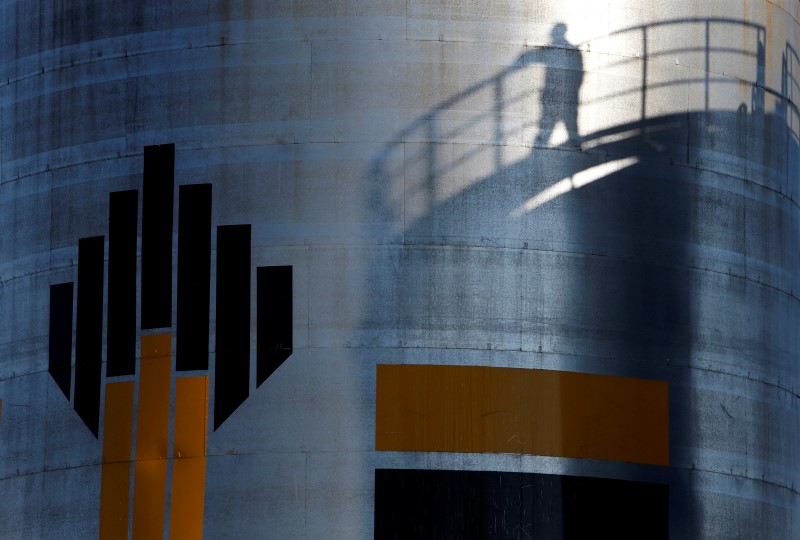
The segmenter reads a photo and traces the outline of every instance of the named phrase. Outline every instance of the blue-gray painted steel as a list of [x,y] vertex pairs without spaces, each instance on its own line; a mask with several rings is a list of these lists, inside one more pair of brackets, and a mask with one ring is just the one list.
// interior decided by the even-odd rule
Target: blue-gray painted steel
[[[84,428],[48,371],[49,285],[77,281],[78,239],[106,235],[109,192],[141,188],[144,146],[175,144],[175,184],[213,183],[213,227],[252,223],[252,267],[293,267],[293,355],[257,389],[253,366],[248,398],[215,433],[209,425],[204,531],[207,538],[371,538],[373,533],[376,468],[509,471],[649,481],[669,485],[670,533],[674,538],[800,538],[800,447],[798,253],[799,4],[792,0],[720,2],[406,0],[142,2],[79,0],[60,5],[0,0],[0,249],[0,529],[5,538],[97,537],[102,442]],[[667,380],[670,384],[670,468],[537,456],[375,452],[375,365],[379,363],[471,364],[570,370]],[[211,367],[215,361],[215,262],[211,262]]]

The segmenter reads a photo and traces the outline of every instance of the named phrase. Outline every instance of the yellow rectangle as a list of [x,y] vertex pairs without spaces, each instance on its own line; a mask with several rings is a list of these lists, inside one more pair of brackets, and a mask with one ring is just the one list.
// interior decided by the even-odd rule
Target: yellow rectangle
[[167,334],[142,336],[141,343],[142,356],[140,366],[136,442],[136,458],[134,480],[133,539],[162,538],[165,512],[169,432],[171,361],[171,336]]
[[127,539],[128,535],[129,515],[129,498],[131,467],[132,462],[126,462],[104,463],[102,467],[101,488],[101,501],[99,535],[100,540],[106,540]]
[[164,333],[162,334],[158,334],[146,335],[141,337],[141,349],[140,353],[141,358],[166,357],[171,356],[172,335],[168,333]]
[[208,377],[178,377],[176,383],[173,464],[170,527],[170,538],[193,539],[202,540],[205,484],[206,448],[208,417]]
[[103,429],[103,463],[108,463],[125,461],[130,463],[132,456],[134,396],[134,382],[130,381],[106,383]]
[[202,540],[205,484],[206,457],[182,457],[173,461],[170,530],[169,537],[184,540]]
[[571,372],[474,366],[377,365],[376,449],[384,451],[466,452],[473,453],[510,453],[597,459],[661,465],[669,465],[668,383],[659,381]]
[[139,460],[135,462],[134,507],[133,513],[132,536],[133,540],[147,540],[163,538],[165,510],[165,499],[168,459],[159,460]]
[[133,432],[134,381],[106,383],[103,429],[103,460],[101,482],[100,525],[100,539],[128,538],[129,499]]
[[142,336],[142,351],[148,350],[152,351],[159,345],[158,356],[142,357],[140,364],[139,394],[138,407],[136,453],[136,460],[161,459],[167,459],[169,431],[171,362],[170,349],[171,340],[164,340],[162,335]]
[[208,377],[177,377],[176,383],[174,438],[174,450],[173,454],[175,458],[205,456],[208,419]]

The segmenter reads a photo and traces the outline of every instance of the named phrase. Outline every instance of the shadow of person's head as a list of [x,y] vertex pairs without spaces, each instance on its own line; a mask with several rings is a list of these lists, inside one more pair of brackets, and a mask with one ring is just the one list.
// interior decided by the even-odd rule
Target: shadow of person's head
[[566,37],[567,28],[566,24],[562,23],[556,23],[553,27],[551,31],[551,43],[554,45],[564,45],[568,44]]

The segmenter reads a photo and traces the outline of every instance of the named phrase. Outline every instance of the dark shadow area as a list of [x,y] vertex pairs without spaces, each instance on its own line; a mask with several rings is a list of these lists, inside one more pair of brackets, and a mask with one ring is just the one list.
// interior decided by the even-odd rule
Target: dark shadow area
[[[646,538],[655,540],[668,538],[667,489],[665,485],[585,477],[522,473],[475,471],[437,471],[380,469],[375,471],[376,493],[376,540],[402,540],[411,538],[478,540],[613,538],[625,539]],[[497,506],[503,506],[504,512],[497,512]]]
[[[677,538],[700,537],[710,525],[705,510],[713,506],[703,488],[697,485],[698,451],[748,454],[747,439],[770,439],[769,424],[738,425],[729,442],[706,422],[719,414],[719,404],[704,403],[713,392],[698,389],[697,372],[708,367],[699,360],[706,352],[743,344],[730,366],[715,366],[720,371],[767,381],[787,374],[796,381],[798,369],[785,362],[769,362],[786,344],[772,344],[765,324],[760,342],[744,342],[713,310],[751,309],[755,319],[761,308],[730,304],[743,296],[734,287],[747,287],[747,259],[797,270],[797,262],[782,261],[776,251],[752,252],[760,237],[772,234],[767,222],[745,223],[745,217],[770,210],[748,207],[748,182],[794,201],[798,150],[796,112],[790,100],[798,86],[790,65],[800,65],[790,47],[784,55],[784,87],[778,90],[765,87],[765,29],[747,22],[724,19],[682,19],[621,31],[641,34],[646,54],[648,41],[659,28],[694,24],[705,31],[705,88],[705,106],[679,114],[647,115],[648,57],[642,58],[641,119],[580,136],[577,123],[583,70],[582,53],[566,40],[566,26],[554,26],[551,46],[528,49],[515,66],[455,96],[407,127],[375,162],[370,174],[385,191],[370,197],[391,207],[392,182],[403,182],[406,217],[412,204],[424,209],[404,224],[402,244],[390,268],[373,267],[372,283],[393,282],[399,294],[376,295],[363,317],[363,328],[396,328],[395,343],[381,342],[381,336],[361,345],[486,351],[486,366],[499,357],[519,366],[519,358],[530,358],[530,366],[666,381],[670,384],[670,467],[570,461],[561,474],[599,476],[660,483],[669,485],[669,531]],[[497,101],[485,108],[501,119],[508,78],[516,71],[538,63],[546,65],[543,90],[538,94],[541,116],[530,154],[509,164],[495,158],[495,171],[448,197],[438,197],[439,183],[453,172],[440,164],[443,147],[439,116],[476,93],[494,87]],[[740,53],[754,63],[757,76],[750,101],[733,110],[711,109],[709,103],[712,31],[734,25],[751,27],[754,41]],[[423,172],[414,201],[408,195],[409,177],[396,178],[391,163],[403,142],[415,133],[426,133],[429,141],[413,167]],[[741,522],[726,524],[719,529],[747,535],[758,528],[756,516],[740,513]],[[559,121],[567,127],[568,143],[546,148]],[[725,264],[744,259],[744,270]],[[732,468],[730,475],[758,480]],[[790,509],[780,522],[792,522]],[[771,460],[770,449],[757,459]],[[410,168],[406,150],[402,170]]]
[[581,53],[565,53],[569,69],[564,69],[564,64],[560,58],[543,59],[542,56],[564,55],[565,51],[577,50],[577,46],[570,43],[566,38],[567,26],[561,22],[552,28],[550,48],[532,49],[521,57],[521,63],[525,66],[540,62],[547,65],[543,88],[540,99],[541,113],[536,140],[536,146],[546,145],[550,141],[554,128],[559,121],[564,123],[569,139],[564,145],[571,147],[579,147],[578,117],[579,94],[584,72]]

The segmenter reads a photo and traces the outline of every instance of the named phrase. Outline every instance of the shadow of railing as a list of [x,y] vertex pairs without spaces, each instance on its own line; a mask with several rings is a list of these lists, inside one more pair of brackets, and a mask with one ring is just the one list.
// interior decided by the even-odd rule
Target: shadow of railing
[[[800,117],[794,98],[800,85],[796,77],[797,55],[788,43],[784,56],[781,88],[771,88],[766,83],[765,62],[766,28],[750,22],[724,18],[677,19],[628,28],[581,43],[572,48],[556,45],[527,48],[510,66],[497,74],[456,93],[410,123],[396,135],[375,160],[371,177],[388,180],[403,178],[402,169],[386,165],[393,162],[403,168],[408,162],[424,173],[404,184],[405,195],[417,193],[429,206],[453,194],[452,190],[436,181],[454,174],[476,178],[489,175],[488,164],[496,171],[521,158],[520,148],[534,148],[548,145],[537,143],[537,138],[552,140],[552,134],[537,134],[537,125],[558,123],[573,115],[597,117],[614,102],[625,102],[624,117],[581,135],[581,150],[594,151],[593,141],[599,137],[624,137],[632,135],[630,123],[637,118],[641,123],[660,115],[657,98],[672,93],[685,94],[688,88],[697,88],[700,94],[688,96],[696,101],[687,105],[694,111],[710,111],[713,86],[720,95],[725,87],[733,89],[744,80],[753,86],[749,101],[731,104],[732,110],[741,104],[751,111],[764,111],[766,94],[776,99],[777,114],[785,116],[790,129],[796,134]],[[598,67],[599,71],[623,73],[612,86],[585,91],[579,102],[562,104],[560,118],[549,120],[530,118],[543,107],[538,103],[544,90],[523,80],[526,69],[541,67],[569,72],[572,66],[581,69],[584,50],[615,54],[601,66],[586,66],[587,73]],[[472,145],[453,159],[443,155],[441,144]],[[746,45],[732,43],[741,33],[727,32],[731,26],[743,27],[751,42]],[[680,55],[680,66],[698,69],[681,69],[680,78],[659,73],[675,63]],[[385,186],[388,205],[398,203],[400,190]],[[694,41],[678,40],[678,46],[668,37],[677,30],[689,35]],[[742,73],[726,74],[723,64],[738,66]],[[407,143],[426,143],[408,151]],[[480,176],[472,174],[476,167],[484,173]],[[406,152],[403,160],[391,159]]]
[[[729,297],[715,294],[727,278],[762,283],[791,298],[800,264],[784,252],[800,240],[793,220],[765,218],[744,224],[748,210],[743,183],[748,182],[779,195],[796,207],[800,160],[797,68],[800,58],[788,43],[783,54],[780,89],[766,84],[767,29],[746,21],[719,19],[675,19],[626,29],[572,47],[534,47],[501,72],[460,91],[408,124],[376,157],[368,174],[379,191],[370,198],[392,208],[403,207],[402,241],[406,247],[390,267],[373,267],[372,283],[393,283],[398,294],[377,295],[363,314],[364,328],[397,329],[383,344],[380,336],[365,345],[504,351],[529,353],[523,365],[664,380],[670,382],[670,469],[565,463],[563,474],[605,474],[621,478],[659,481],[670,484],[670,532],[682,538],[702,534],[706,495],[697,484],[696,470],[773,483],[788,488],[800,479],[778,433],[764,425],[739,426],[724,439],[708,439],[704,422],[721,414],[697,393],[695,374],[713,362],[716,372],[763,382],[781,380],[787,389],[798,382],[798,369],[785,354],[791,338],[764,324],[745,327],[741,320],[759,318],[758,307],[745,306],[743,319],[730,314]],[[593,128],[554,144],[555,132],[541,138],[536,126],[555,124],[530,119],[544,91],[536,86],[547,75],[525,79],[527,69],[560,70],[560,77],[581,77],[597,66],[584,66],[583,51],[614,51],[618,41],[639,46],[639,54],[608,56],[600,71],[613,73],[620,85],[596,85],[588,98],[562,100],[559,121],[571,114],[594,121]],[[767,440],[782,450],[756,457],[770,463],[759,470],[748,455],[752,440]],[[660,98],[675,92],[686,98],[682,108],[661,107]],[[748,90],[748,100],[720,91],[729,87]],[[695,44],[669,35],[677,29],[693,37]],[[627,106],[603,116],[603,108],[619,102]],[[754,404],[770,391],[763,385],[752,398]],[[722,70],[732,64],[743,70],[732,77]],[[730,37],[724,30],[733,25],[746,29]],[[705,455],[726,452],[726,458],[715,462]],[[749,35],[747,46],[728,42]],[[463,254],[461,247],[490,248]],[[783,244],[771,245],[775,233]]]

